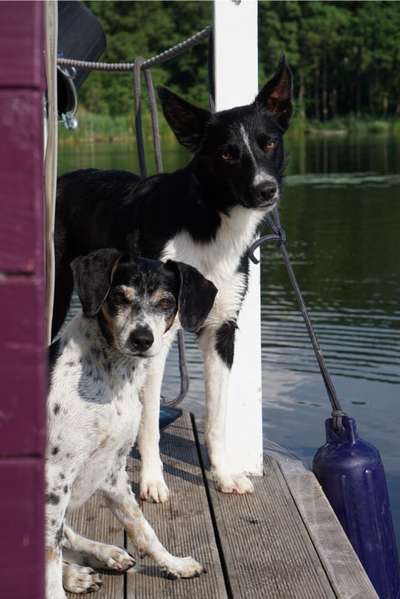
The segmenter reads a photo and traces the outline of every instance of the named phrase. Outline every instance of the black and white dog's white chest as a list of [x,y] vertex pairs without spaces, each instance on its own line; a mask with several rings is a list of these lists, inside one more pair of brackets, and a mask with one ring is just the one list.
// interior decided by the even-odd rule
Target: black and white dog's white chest
[[255,236],[257,228],[264,216],[264,212],[259,210],[252,210],[239,206],[233,207],[228,215],[221,215],[221,222],[214,239],[207,242],[199,242],[194,240],[188,232],[182,231],[166,244],[162,256],[162,260],[171,259],[186,262],[201,272],[205,277],[213,282],[219,291],[208,321],[209,323],[214,320],[219,323],[236,317],[247,286],[247,275],[240,269],[241,260]]

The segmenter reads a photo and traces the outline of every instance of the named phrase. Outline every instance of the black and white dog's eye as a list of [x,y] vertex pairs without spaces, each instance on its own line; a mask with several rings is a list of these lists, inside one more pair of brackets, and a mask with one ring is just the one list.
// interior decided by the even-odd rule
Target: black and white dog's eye
[[172,298],[162,298],[157,304],[158,308],[164,311],[168,311],[174,309],[175,307],[175,300]]
[[239,156],[239,152],[237,147],[233,145],[224,145],[219,148],[219,157],[225,162],[234,162],[238,160]]
[[277,144],[276,140],[272,139],[268,139],[261,144],[261,146],[264,152],[267,152],[274,149],[275,148]]

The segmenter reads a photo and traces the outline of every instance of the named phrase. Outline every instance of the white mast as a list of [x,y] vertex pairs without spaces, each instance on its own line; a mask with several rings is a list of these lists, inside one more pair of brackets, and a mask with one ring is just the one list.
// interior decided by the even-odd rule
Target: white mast
[[[249,289],[239,319],[239,330],[236,337],[235,356],[232,372],[227,415],[227,444],[228,454],[232,459],[236,469],[258,475],[262,474],[263,447],[262,440],[261,346],[260,311],[260,267],[251,263]],[[215,99],[217,111],[251,103],[257,94],[258,86],[257,0],[214,0],[214,42],[215,78]]]

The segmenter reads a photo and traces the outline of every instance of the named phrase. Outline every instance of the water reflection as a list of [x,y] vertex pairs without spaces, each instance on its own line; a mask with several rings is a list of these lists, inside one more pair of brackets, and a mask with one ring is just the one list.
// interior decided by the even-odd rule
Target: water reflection
[[[400,447],[398,440],[400,425],[399,385],[400,379],[400,310],[399,303],[400,281],[400,175],[400,144],[397,138],[386,136],[356,137],[336,136],[314,139],[290,140],[288,169],[281,215],[288,238],[288,248],[330,368],[345,408],[357,419],[361,435],[379,447],[385,462],[397,529],[400,534]],[[323,441],[323,422],[328,413],[328,403],[311,348],[278,252],[271,246],[262,249],[262,323],[264,426],[265,436],[291,450],[309,463],[316,449]],[[64,147],[60,153],[60,171],[91,166],[137,170],[137,160],[132,146],[100,145],[93,146]],[[194,338],[188,335],[188,359],[192,379],[187,405],[201,417],[204,409],[203,400],[202,367]],[[162,392],[172,398],[179,386],[176,351],[172,351],[168,359],[168,373]],[[187,155],[175,149],[165,153],[166,169],[172,170],[186,161]]]
[[318,138],[306,137],[287,140],[288,158],[288,174],[329,173],[374,173],[391,174],[399,172],[400,156],[400,145],[398,136],[384,134],[380,135],[357,136],[339,135],[333,136],[327,135]]

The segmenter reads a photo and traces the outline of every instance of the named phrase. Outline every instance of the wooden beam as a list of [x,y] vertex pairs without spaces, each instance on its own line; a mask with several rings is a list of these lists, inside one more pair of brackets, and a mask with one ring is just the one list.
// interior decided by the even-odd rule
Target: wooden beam
[[9,599],[43,599],[45,579],[44,554],[44,466],[46,385],[46,345],[45,338],[43,234],[43,104],[44,88],[42,64],[43,56],[43,3],[36,2],[0,2],[0,201],[1,205],[0,234],[0,375],[1,383],[0,432],[0,596]]
[[41,461],[37,459],[27,458],[13,458],[11,459],[0,459],[0,565],[0,598],[5,599],[44,599],[44,496],[43,492],[44,482],[44,473]]
[[2,386],[0,412],[0,456],[43,456],[45,445],[45,401],[47,390],[45,355],[43,278],[12,275],[0,279],[0,328],[1,332],[0,343],[0,378]]
[[[1,134],[0,155],[0,175],[1,179],[0,192],[1,215],[0,222],[0,272],[22,273],[34,273],[43,271],[43,217],[42,194],[42,172],[43,152],[42,148],[43,126],[43,94],[42,90],[0,88],[0,130]],[[4,10],[2,2],[0,4],[0,20]]]
[[29,88],[36,89],[42,87],[42,72],[43,50],[42,44],[43,16],[43,7],[41,1],[2,1],[0,13],[0,87],[13,89],[22,88]]

